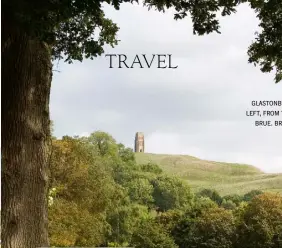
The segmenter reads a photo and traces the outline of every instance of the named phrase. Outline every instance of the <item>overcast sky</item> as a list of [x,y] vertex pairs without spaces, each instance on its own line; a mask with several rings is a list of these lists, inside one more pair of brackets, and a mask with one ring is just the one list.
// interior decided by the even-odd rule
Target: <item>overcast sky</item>
[[[276,85],[273,80],[274,74],[262,74],[259,69],[248,63],[247,48],[255,38],[254,34],[258,29],[258,21],[249,6],[242,6],[234,16],[224,18],[221,23],[221,35],[215,34],[199,37],[192,35],[192,25],[190,19],[174,21],[172,10],[164,14],[146,9],[137,5],[123,4],[120,11],[116,11],[111,7],[105,7],[105,14],[121,27],[117,37],[122,41],[114,48],[107,48],[106,53],[123,53],[132,59],[137,54],[145,54],[149,56],[157,53],[172,54],[172,65],[178,65],[178,69],[109,69],[109,59],[103,56],[92,61],[88,60],[70,65],[61,63],[55,69],[61,71],[54,73],[51,96],[51,117],[55,125],[55,134],[58,138],[63,135],[83,135],[99,130],[108,132],[119,142],[133,148],[134,136],[137,131],[145,132],[145,152],[172,154],[186,154],[209,160],[246,163],[254,165],[267,172],[282,172],[282,127],[254,127],[254,118],[246,116],[246,110],[259,110],[250,105],[252,100],[282,100],[282,83]],[[278,110],[277,106],[268,110]]]

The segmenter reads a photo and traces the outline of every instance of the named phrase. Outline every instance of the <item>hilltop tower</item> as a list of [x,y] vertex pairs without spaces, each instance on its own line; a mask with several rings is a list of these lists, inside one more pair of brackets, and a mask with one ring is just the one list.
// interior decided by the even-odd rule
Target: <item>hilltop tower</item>
[[144,152],[144,134],[141,132],[137,132],[135,136],[135,152]]

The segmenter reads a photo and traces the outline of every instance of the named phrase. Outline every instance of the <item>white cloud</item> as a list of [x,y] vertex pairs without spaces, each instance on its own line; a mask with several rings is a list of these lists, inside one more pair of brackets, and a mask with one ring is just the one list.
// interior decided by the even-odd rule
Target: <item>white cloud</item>
[[250,104],[252,100],[281,100],[281,84],[274,84],[273,74],[262,74],[259,69],[248,63],[247,48],[255,38],[254,34],[258,29],[258,22],[253,11],[246,5],[241,6],[236,14],[226,18],[221,18],[221,35],[213,34],[199,37],[192,35],[192,25],[190,19],[178,21],[173,20],[173,10],[165,14],[153,11],[149,12],[141,6],[127,4],[123,4],[120,11],[116,11],[109,7],[105,7],[106,14],[120,26],[119,38],[121,42],[115,49],[106,47],[106,53],[122,53],[133,59],[136,54],[153,54],[158,53],[173,54],[173,63],[180,66],[175,70],[145,69],[109,69],[109,60],[103,56],[92,61],[87,60],[82,63],[76,63],[72,65],[60,64],[58,69],[62,73],[55,73],[51,97],[51,116],[55,123],[55,135],[91,133],[96,130],[102,130],[110,133],[120,142],[133,147],[134,133],[142,130],[146,136],[146,148],[148,152],[192,155],[205,159],[253,164],[266,171],[282,172],[281,154],[282,140],[282,127],[257,128],[253,124],[254,118],[245,116],[245,111],[253,109]]

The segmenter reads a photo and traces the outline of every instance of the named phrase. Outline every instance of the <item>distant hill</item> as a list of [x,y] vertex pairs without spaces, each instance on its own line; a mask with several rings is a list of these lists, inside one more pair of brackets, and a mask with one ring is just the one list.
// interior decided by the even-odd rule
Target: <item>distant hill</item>
[[137,163],[142,164],[150,162],[158,164],[163,170],[169,174],[178,176],[186,180],[195,191],[197,191],[203,188],[210,188],[218,190],[223,195],[236,193],[241,194],[248,192],[254,189],[260,189],[258,190],[282,192],[282,174],[268,174],[261,171],[257,168],[250,165],[226,163],[202,160],[198,158],[186,155],[169,155],[161,154],[139,153],[135,153],[136,157]]

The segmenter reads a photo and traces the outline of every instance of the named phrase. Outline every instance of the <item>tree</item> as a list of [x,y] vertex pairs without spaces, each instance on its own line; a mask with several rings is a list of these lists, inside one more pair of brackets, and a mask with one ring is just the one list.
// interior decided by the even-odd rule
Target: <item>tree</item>
[[194,248],[231,248],[235,237],[235,221],[231,211],[227,210],[217,207],[208,208],[198,217],[194,218],[190,216],[186,216],[178,223],[173,231],[173,235],[177,245],[181,248],[189,247]]
[[272,193],[265,193],[257,196],[246,206],[243,215],[241,215],[242,223],[238,227],[238,239],[236,247],[253,248],[262,248],[275,247],[275,242],[279,241],[279,234],[281,238],[282,228],[282,196],[278,194]]
[[204,189],[202,190],[198,193],[197,194],[198,197],[207,197],[214,201],[215,202],[219,205],[221,205],[223,199],[222,198],[216,190],[210,189]]
[[129,163],[129,162],[133,163],[137,162],[135,160],[135,155],[132,149],[131,148],[127,148],[122,144],[118,144],[118,154],[122,161],[125,162]]
[[118,152],[118,146],[116,143],[116,142],[112,136],[107,133],[99,131],[92,133],[86,140],[91,143],[101,156],[113,156],[111,157],[117,156]]
[[[4,247],[31,248],[38,246],[48,246],[47,215],[48,161],[50,157],[50,134],[49,99],[52,76],[52,59],[64,59],[70,63],[74,60],[82,61],[84,57],[91,59],[102,54],[104,45],[108,44],[112,46],[117,44],[116,34],[119,28],[112,21],[106,18],[101,5],[107,3],[119,9],[121,2],[131,2],[135,0],[109,0],[105,1],[93,0],[88,1],[84,0],[79,1],[69,0],[59,1],[47,0],[43,2],[32,0],[17,1],[13,0],[2,0],[2,135],[2,216],[3,226],[2,241]],[[267,72],[276,68],[276,81],[281,80],[281,5],[279,0],[261,1],[250,0],[261,22],[262,32],[258,37],[258,41],[250,48],[250,62],[259,63],[262,67],[262,71]],[[201,35],[215,31],[219,32],[219,23],[216,17],[216,12],[222,9],[222,15],[228,15],[234,12],[237,5],[246,1],[228,0],[218,1],[214,0],[198,1],[175,0],[171,1],[151,0],[143,0],[144,5],[150,8],[154,7],[160,11],[164,11],[168,8],[176,8],[175,19],[181,19],[190,14],[193,22],[194,33]]]
[[159,165],[149,162],[150,163],[139,165],[141,166],[141,170],[145,172],[149,172],[157,174],[161,174],[163,171],[159,166]]
[[169,233],[164,229],[162,225],[158,223],[153,220],[147,220],[142,222],[137,230],[133,233],[132,240],[130,245],[137,248],[145,248],[143,247],[150,248],[177,248],[177,246],[169,235]]
[[153,200],[153,195],[152,197],[153,190],[153,186],[150,182],[149,179],[143,178],[134,178],[134,179],[127,183],[126,186],[128,189],[128,193],[132,201],[137,202],[140,204],[146,205],[148,206],[152,204]]
[[49,204],[49,226],[50,244],[58,247],[67,246],[92,246],[100,245],[103,241],[109,225],[106,222],[106,213],[112,211],[117,202],[120,200],[122,193],[119,187],[115,183],[112,177],[111,170],[104,165],[104,162],[91,143],[88,143],[78,138],[65,137],[61,140],[53,140],[53,149],[50,166],[52,178],[50,185],[49,196],[52,196],[52,204]]
[[202,216],[205,212],[209,212],[210,210],[218,207],[218,205],[208,197],[202,197],[198,198],[195,198],[193,203],[191,207],[186,209],[184,215],[183,213],[180,219],[178,219],[178,220],[172,228],[171,232],[177,245],[181,248],[189,247],[193,244],[197,246],[197,242],[196,229],[195,231],[196,226],[196,222],[198,218]]
[[233,194],[231,195],[227,195],[223,197],[223,200],[229,201],[229,200],[236,204],[236,206],[239,206],[242,201],[243,201],[243,197],[237,194]]
[[107,230],[107,224],[104,218],[103,214],[93,214],[86,209],[81,207],[73,201],[69,201],[59,198],[54,200],[54,204],[50,207],[49,211],[50,219],[49,228],[50,238],[50,242],[52,246],[60,247],[85,246],[92,246],[101,244],[104,240],[104,236]]
[[156,206],[159,211],[165,211],[177,208],[185,207],[190,204],[192,199],[192,195],[190,189],[190,187],[183,181],[179,179],[174,177],[170,177],[163,175],[161,175],[152,181],[152,183],[154,187],[153,194],[154,202]]
[[247,193],[243,196],[243,200],[248,202],[252,200],[252,199],[258,195],[263,194],[263,192],[259,190],[253,190]]
[[175,209],[173,210],[169,210],[165,212],[163,212],[156,216],[156,221],[162,225],[170,234],[174,229],[175,227],[181,219],[184,213],[185,212],[179,209]]
[[141,222],[149,218],[148,208],[146,206],[127,202],[127,204],[123,204],[119,206],[107,215],[107,220],[111,226],[111,230],[109,235],[107,239],[109,244],[112,242],[126,246],[130,243],[133,233],[138,229]]
[[[104,44],[116,45],[115,35],[118,29],[110,20],[106,19],[101,8],[101,1],[45,1],[41,3],[32,0],[18,1],[3,0],[2,5],[3,10],[2,21],[2,92],[3,96],[2,113],[2,215],[3,226],[2,241],[4,247],[19,248],[32,248],[42,246],[48,246],[47,215],[48,166],[50,155],[50,134],[49,99],[52,75],[52,58],[61,58],[64,53],[67,61],[76,60],[82,60],[83,55],[89,58],[102,54]],[[99,29],[99,39],[94,41],[93,34],[95,29]],[[120,2],[113,2],[117,9]]]
[[196,236],[198,237],[197,246],[199,248],[203,247],[216,248],[229,248],[233,247],[233,243],[235,235],[235,221],[231,211],[225,210],[221,208],[214,208],[207,211],[208,212],[204,212],[202,216],[197,220],[196,225]]
[[221,204],[221,208],[222,207],[226,209],[233,210],[236,208],[236,204],[231,200],[226,200],[224,198]]

